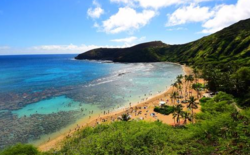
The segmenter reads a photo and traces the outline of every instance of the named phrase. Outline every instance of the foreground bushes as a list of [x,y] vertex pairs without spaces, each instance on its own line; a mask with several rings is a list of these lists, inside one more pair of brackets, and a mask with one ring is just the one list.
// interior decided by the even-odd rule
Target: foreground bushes
[[17,145],[10,147],[1,152],[0,151],[0,155],[38,155],[39,153],[37,149],[36,147],[35,149],[35,147],[31,145],[17,144]]

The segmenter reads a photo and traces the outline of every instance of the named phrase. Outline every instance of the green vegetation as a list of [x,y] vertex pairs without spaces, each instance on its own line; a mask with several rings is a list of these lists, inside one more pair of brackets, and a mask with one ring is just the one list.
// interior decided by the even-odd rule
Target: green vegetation
[[117,119],[119,120],[124,121],[128,121],[132,118],[128,115],[130,114],[122,114],[122,116]]
[[16,145],[5,149],[4,151],[0,152],[0,155],[38,155],[39,153],[37,149],[36,147],[35,149],[35,147],[31,145],[18,144]]
[[232,64],[227,66],[227,69],[225,69],[217,67],[204,67],[202,70],[202,75],[205,80],[207,80],[207,86],[209,90],[216,91],[223,91],[233,95],[237,98],[239,105],[249,107],[250,105],[250,67],[246,67],[234,66],[234,64]]
[[[162,154],[191,154],[195,155],[204,154],[236,154],[247,155],[250,151],[250,109],[238,111],[236,109],[232,95],[221,92],[212,99],[204,98],[201,99],[201,113],[195,115],[196,119],[196,123],[178,127],[174,127],[158,122],[151,123],[142,121],[120,121],[109,124],[98,125],[96,128],[90,128],[90,127],[80,131],[72,137],[66,140],[63,147],[59,151],[52,150],[41,154],[51,155],[54,154],[58,155],[71,154],[101,154],[121,154],[136,155],[141,154],[145,155]],[[19,143],[19,147],[15,146],[11,148],[18,148],[16,149],[8,149],[0,153],[2,155],[7,155],[6,152],[20,149],[20,153],[23,150]],[[25,152],[22,154],[30,154]]]
[[175,110],[174,106],[163,105],[160,107],[156,107],[155,106],[154,111],[165,115],[168,115],[174,112],[174,108]]
[[79,59],[88,59],[109,60],[117,62],[155,62],[159,61],[159,57],[155,52],[154,53],[155,49],[160,48],[166,46],[166,44],[165,44],[160,41],[156,41],[154,42],[150,42],[141,44],[128,48],[104,48],[94,49],[84,53],[80,54],[76,57],[74,58]]
[[[179,126],[180,123],[180,121],[183,111],[183,106],[181,104],[177,104],[179,105],[175,106],[173,114],[173,115],[174,122],[176,118],[176,122]],[[174,123],[175,125],[175,122]]]
[[[192,109],[192,118],[194,118],[194,114],[193,110],[198,108],[196,101],[195,103],[196,99],[192,96],[191,96],[188,101],[189,105],[188,103],[188,108]],[[195,119],[192,119],[192,123],[194,123],[193,120]]]

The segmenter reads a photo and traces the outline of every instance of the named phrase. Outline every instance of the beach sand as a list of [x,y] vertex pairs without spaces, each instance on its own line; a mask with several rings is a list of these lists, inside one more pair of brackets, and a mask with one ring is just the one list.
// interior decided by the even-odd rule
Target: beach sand
[[[54,149],[59,149],[62,144],[64,139],[69,136],[71,136],[75,132],[88,126],[93,127],[97,125],[97,123],[100,124],[105,123],[109,123],[115,120],[120,116],[125,113],[129,113],[131,117],[131,119],[148,121],[151,122],[158,120],[162,121],[164,123],[171,125],[175,125],[174,122],[172,114],[168,115],[169,116],[164,115],[154,112],[154,108],[155,106],[159,106],[159,102],[161,101],[165,101],[167,105],[177,105],[177,103],[172,103],[170,98],[170,94],[174,91],[177,91],[173,87],[169,87],[166,91],[147,99],[147,101],[145,97],[145,101],[138,104],[132,105],[128,105],[127,108],[122,109],[114,112],[111,112],[105,115],[99,116],[100,115],[94,116],[91,117],[91,118],[83,120],[68,132],[60,135],[53,139],[49,140],[46,142],[38,146],[39,150],[42,151],[47,151],[53,148]],[[193,74],[192,69],[192,68],[183,65],[182,68],[186,75],[190,75]],[[197,94],[196,91],[190,89],[190,95],[195,96],[196,98]],[[183,86],[182,90],[184,93],[186,89],[186,85],[183,79]],[[198,113],[200,110],[200,105],[198,105],[198,109],[194,109],[194,113]],[[187,111],[187,105],[189,104],[185,103],[187,104],[182,104],[184,108],[183,109],[183,110]],[[204,79],[199,79],[199,83],[204,83]],[[154,115],[156,116],[151,116],[152,113],[156,114]],[[140,110],[141,114],[137,115]],[[201,92],[202,95],[205,92]],[[184,99],[180,99],[180,103],[182,100]],[[135,109],[137,109],[137,112],[135,112]]]

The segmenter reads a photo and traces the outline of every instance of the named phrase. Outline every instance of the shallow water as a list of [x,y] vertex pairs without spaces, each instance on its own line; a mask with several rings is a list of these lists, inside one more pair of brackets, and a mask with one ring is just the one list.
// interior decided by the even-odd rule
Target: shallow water
[[28,143],[26,142],[34,143],[45,140],[55,133],[64,129],[80,120],[88,117],[91,113],[98,114],[108,110],[112,111],[125,106],[129,106],[129,103],[137,103],[150,96],[149,94],[156,94],[167,89],[179,74],[183,74],[181,66],[167,63],[142,63],[132,64],[110,63],[104,63],[93,61],[77,61],[73,59],[74,55],[37,55],[35,56],[0,56],[0,127],[0,148],[19,142]]
[[14,114],[18,116],[18,117],[29,116],[33,114],[47,114],[56,113],[60,111],[66,111],[64,112],[71,111],[78,111],[83,107],[88,110],[94,109],[93,108],[92,106],[88,104],[84,104],[79,102],[76,102],[72,99],[65,96],[58,96],[60,97],[56,97],[48,99],[42,100],[38,102],[31,104],[28,105],[18,110],[12,111],[12,114]]

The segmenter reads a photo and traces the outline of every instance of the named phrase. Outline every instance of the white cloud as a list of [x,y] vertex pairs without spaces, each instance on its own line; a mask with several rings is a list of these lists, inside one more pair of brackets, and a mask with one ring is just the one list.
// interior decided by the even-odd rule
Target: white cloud
[[140,42],[145,40],[146,39],[145,35],[144,37],[137,38],[139,37],[132,36],[130,37],[118,39],[115,39],[111,40],[112,42],[123,43],[127,45],[129,43],[136,42]]
[[[215,1],[213,0],[191,0],[191,2],[198,3],[211,1]],[[222,1],[224,0],[220,0]]]
[[103,28],[106,33],[113,33],[113,34],[122,32],[126,31],[133,32],[133,31],[145,26],[145,24],[146,26],[155,15],[156,17],[156,12],[151,10],[144,10],[140,13],[136,12],[137,11],[133,9],[128,7],[124,7],[126,8],[119,8],[119,10],[117,14],[111,16],[108,20],[104,21],[103,22]]
[[234,5],[222,5],[216,8],[215,7],[216,11],[215,16],[211,19],[207,21],[202,25],[205,29],[201,32],[206,33],[213,33],[222,29],[232,24],[244,19],[250,18],[250,0],[238,0],[238,2]]
[[99,24],[95,22],[94,25],[95,28],[100,28],[100,25]]
[[144,36],[140,38],[139,37],[138,41],[143,41],[147,38]]
[[109,0],[112,2],[125,4],[127,6],[135,6],[139,7],[137,6],[144,8],[153,8],[157,10],[157,9],[170,6],[173,5],[183,4],[194,3],[198,3],[208,1],[213,1],[211,0]]
[[80,53],[88,51],[93,49],[100,48],[123,48],[128,46],[125,44],[121,46],[111,46],[107,45],[103,46],[95,45],[87,45],[83,44],[78,46],[79,45],[70,44],[68,45],[46,45],[36,46],[28,48],[28,50],[33,51],[35,53],[39,52],[46,53],[61,53],[59,54],[66,53]]
[[30,54],[76,54],[81,53],[97,48],[122,48],[129,47],[133,44],[124,44],[120,46],[114,46],[106,45],[102,46],[96,45],[84,45],[86,44],[78,45],[70,44],[68,45],[46,45],[36,46],[25,48],[3,48],[6,50],[0,50],[0,55],[11,55]]
[[[186,6],[179,8],[170,15],[168,15],[169,17],[168,21],[165,26],[173,26],[180,25],[192,22],[203,22],[202,27],[204,28],[201,33],[213,33],[241,20],[247,19],[250,18],[250,0],[238,0],[236,4],[227,5],[225,4],[220,5],[216,6],[213,8],[205,7],[201,7],[196,3],[191,4],[188,6]],[[195,0],[198,1],[202,1],[200,0]]]
[[179,4],[185,2],[184,0],[109,0],[112,2],[125,4],[127,6],[135,6],[145,8],[151,8],[158,9],[162,7],[166,7],[174,4]]
[[209,1],[213,1],[211,0],[136,0],[134,1],[138,1],[141,7],[146,8],[151,8],[158,9],[163,7],[167,7],[173,5],[183,4],[198,3]]
[[138,37],[133,36],[131,37],[124,38],[118,39],[114,39],[110,41],[115,42],[120,42],[125,43],[123,42],[127,43],[130,43],[138,39],[136,38]]
[[162,7],[165,7],[170,6],[176,4],[180,4],[186,1],[183,0],[134,0],[138,2],[141,7],[146,8],[151,8],[158,9]]
[[104,11],[101,7],[99,3],[95,0],[93,2],[93,3],[95,6],[95,8],[89,8],[87,12],[88,16],[90,16],[92,18],[100,18],[100,17],[104,12]]
[[188,30],[187,28],[179,27],[175,28],[172,28],[166,30],[168,31],[175,31]]
[[[181,12],[181,9],[176,12],[173,16],[169,25],[177,25],[181,22],[192,21],[196,22],[197,20],[201,20],[201,18],[206,19],[208,20],[207,15],[211,16],[208,7],[200,8],[199,6],[195,7],[197,5],[196,4],[207,1],[213,1],[211,0],[111,0],[109,1],[113,3],[124,4],[125,7],[120,7],[118,13],[117,13],[113,15],[108,19],[104,21],[102,25],[103,29],[104,32],[113,34],[127,31],[131,33],[135,30],[139,29],[144,26],[148,24],[152,18],[156,16],[160,12],[156,11],[161,8],[171,6],[171,5],[188,4],[193,3],[190,9],[188,7],[186,8],[181,8],[184,9],[189,9],[187,10],[183,10],[182,12],[186,12],[193,11],[193,12],[189,13],[185,18],[187,19],[180,19],[179,14]],[[140,7],[144,10],[138,14],[138,10],[137,12],[138,7]],[[195,10],[200,12],[198,14],[194,13]],[[203,16],[205,13],[206,17],[204,18]],[[191,17],[193,19],[188,19]]]
[[91,8],[89,8],[87,14],[88,12],[88,16],[90,16],[92,18],[99,18],[104,12],[104,10],[102,8],[98,7],[97,7],[93,9]]
[[209,7],[202,7],[198,6],[195,4],[190,4],[189,6],[185,6],[178,9],[170,15],[169,14],[169,19],[166,25],[167,26],[174,26],[184,24],[191,22],[201,22],[205,21],[209,19],[214,15],[214,11],[210,11]]
[[133,0],[110,0],[111,2],[120,3],[126,3],[133,2]]
[[134,6],[134,0],[110,0],[110,2],[117,3],[122,3],[128,6]]
[[11,48],[8,46],[0,46],[0,50],[6,50]]
[[92,45],[81,45],[79,46],[71,44],[69,45],[49,45],[35,46],[30,48],[30,49],[40,51],[38,50],[45,51],[63,51],[61,52],[66,51],[86,51],[92,49],[97,48],[100,46]]

